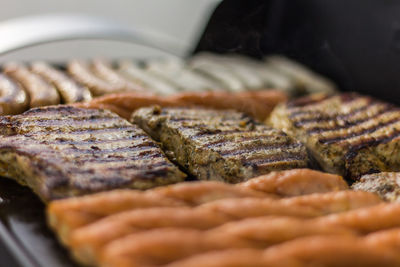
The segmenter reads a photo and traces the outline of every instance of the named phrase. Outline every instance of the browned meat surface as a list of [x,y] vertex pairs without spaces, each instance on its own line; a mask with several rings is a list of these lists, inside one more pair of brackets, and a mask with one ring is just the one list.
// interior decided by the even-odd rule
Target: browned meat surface
[[365,238],[365,243],[382,247],[385,247],[394,248],[398,250],[400,249],[400,227],[395,228],[382,230],[368,234]]
[[4,74],[0,74],[0,115],[7,115],[18,114],[28,109],[29,107],[29,97],[22,87],[14,81]]
[[45,80],[55,86],[61,98],[62,102],[67,104],[77,102],[82,102],[91,100],[92,96],[89,90],[85,87],[79,84],[74,80],[63,72],[48,64],[43,62],[34,62],[31,67],[31,71],[37,74]]
[[[304,236],[319,235],[353,235],[356,233],[343,227],[336,227],[326,226],[316,223],[312,223],[307,220],[290,217],[274,217],[264,217],[247,219],[228,223],[216,228],[206,231],[201,231],[202,227],[206,229],[206,225],[188,225],[181,231],[178,224],[174,226],[176,234],[181,233],[175,240],[175,249],[185,250],[184,247],[190,244],[197,253],[214,249],[210,242],[214,243],[214,240],[230,240],[224,244],[224,248],[232,248],[245,246],[255,248],[262,248],[293,239]],[[75,257],[83,259],[88,259],[92,262],[99,258],[103,247],[113,241],[128,235],[129,245],[123,246],[124,253],[136,257],[128,252],[132,246],[135,246],[138,240],[134,237],[141,237],[141,233],[150,225],[144,225],[144,227],[132,228],[128,228],[122,225],[118,228],[108,224],[108,228],[104,228],[100,230],[99,226],[102,222],[105,227],[105,222],[104,220],[90,226],[82,228],[74,232],[71,246],[74,251]],[[164,231],[152,231],[158,234],[157,238],[153,238],[153,246],[159,250],[168,250],[169,242],[165,242],[165,234],[171,232],[166,227]],[[197,233],[190,241],[185,234],[187,228],[198,229]],[[150,222],[151,228],[155,229],[155,224]],[[203,243],[203,249],[195,245]],[[158,223],[157,227],[163,227],[163,223]],[[197,232],[191,229],[192,234]],[[125,229],[124,233],[119,229]],[[117,231],[120,235],[113,233]]]
[[[48,209],[48,217],[50,226],[58,232],[60,240],[68,244],[71,232],[78,228],[89,225],[102,218],[123,212],[138,209],[161,207],[196,206],[222,199],[228,199],[215,206],[210,204],[209,208],[217,209],[219,205],[229,213],[231,208],[236,209],[239,217],[246,217],[247,210],[252,214],[260,215],[271,214],[306,216],[314,216],[372,205],[381,202],[376,195],[370,193],[349,191],[337,192],[336,182],[332,184],[333,193],[323,194],[314,194],[286,199],[276,202],[272,202],[268,199],[276,199],[276,195],[271,195],[272,190],[267,190],[267,186],[277,179],[292,177],[298,177],[291,182],[300,183],[305,188],[307,183],[317,192],[325,192],[327,184],[331,186],[330,174],[318,173],[327,180],[315,176],[318,172],[310,171],[314,176],[315,180],[311,180],[306,176],[307,170],[300,169],[276,173],[266,180],[264,176],[254,178],[255,181],[259,180],[256,190],[249,188],[247,183],[234,185],[218,182],[196,182],[176,184],[157,188],[145,192],[125,190],[119,190],[106,193],[100,193],[82,197],[59,200],[51,203]],[[274,188],[281,195],[285,195],[286,188],[282,185]],[[254,200],[240,201],[236,198],[250,198],[267,199],[261,201]],[[313,193],[310,189],[301,192]],[[261,213],[256,212],[262,207]]]
[[[172,262],[172,263],[165,266],[172,267],[201,267],[205,266],[210,267],[246,267],[250,266],[255,267],[303,267],[308,266],[293,259],[280,259],[278,261],[267,259],[263,256],[264,251],[257,249],[248,249],[231,249],[207,252],[198,254],[196,255]],[[124,267],[133,266],[129,260],[126,257],[118,259],[113,259],[118,266]]]
[[369,233],[380,230],[387,229],[400,226],[400,203],[393,203],[389,204],[385,203],[383,204],[376,205],[369,207],[367,207],[343,213],[334,214],[327,216],[315,219],[316,220],[324,224],[329,224],[333,226],[338,225],[354,229],[362,233]]
[[342,235],[340,236],[322,236],[306,237],[283,243],[265,250],[263,256],[265,260],[274,261],[279,261],[282,259],[290,259],[297,260],[308,266],[340,267],[355,266],[361,267],[390,266],[400,266],[400,257],[398,253],[394,248],[382,247],[378,245],[367,244],[364,238],[360,238]]
[[345,190],[349,188],[347,184],[341,176],[324,173],[309,169],[294,169],[280,172],[275,172],[252,179],[243,183],[239,184],[239,186],[249,188],[267,193],[271,193],[286,197],[293,196],[304,195],[314,193],[321,193],[341,190]]
[[352,188],[355,190],[359,190],[376,193],[383,199],[389,201],[399,201],[400,193],[400,172],[380,172],[382,173],[377,173],[365,175],[361,177],[358,181],[352,184]]
[[399,156],[396,152],[400,146],[400,112],[398,108],[370,97],[359,95],[355,93],[346,93],[337,95],[313,95],[291,101],[276,108],[271,115],[269,121],[271,125],[284,131],[302,141],[307,147],[315,159],[325,171],[342,175],[354,180],[358,179],[362,174],[387,171],[400,171]]
[[249,117],[241,113],[233,111],[218,111],[210,109],[168,108],[155,107],[138,109],[132,116],[132,120],[147,132],[156,140],[161,142],[168,155],[184,168],[189,173],[202,180],[217,180],[235,183],[243,181],[272,171],[299,168],[307,166],[307,154],[304,146],[281,132],[261,124],[255,122]]
[[341,192],[336,192],[321,194],[314,194],[290,198],[286,198],[278,200],[270,199],[245,198],[237,199],[223,199],[204,204],[198,207],[204,209],[211,210],[226,214],[234,218],[244,218],[271,215],[279,215],[303,217],[313,217],[342,212],[365,207],[374,206],[382,202],[375,194],[364,192],[345,191]]
[[9,63],[4,66],[3,69],[6,74],[23,86],[29,97],[30,101],[30,108],[51,105],[60,104],[60,98],[58,93],[54,86],[47,82],[43,78],[36,74],[30,71],[28,68],[21,64],[15,63]]
[[67,68],[69,73],[74,79],[88,87],[93,95],[96,96],[113,93],[128,91],[137,91],[144,92],[144,89],[137,85],[127,80],[116,72],[105,62],[100,60],[96,60],[92,62],[88,62],[81,60],[71,60],[68,64]]
[[91,68],[94,74],[111,84],[116,88],[122,88],[122,90],[128,91],[132,91],[145,92],[145,90],[142,86],[127,79],[121,75],[115,70],[114,70],[109,62],[105,60],[100,59],[96,59],[92,61]]
[[287,100],[287,95],[283,92],[272,90],[262,90],[260,91],[248,91],[235,93],[231,92],[209,91],[211,92],[183,92],[167,96],[162,96],[145,93],[131,92],[111,94],[99,97],[89,102],[76,104],[77,107],[92,108],[106,108],[129,120],[132,112],[140,108],[155,105],[159,105],[163,107],[204,107],[218,109],[234,109],[242,112],[262,121],[266,118],[277,104]]
[[165,156],[156,143],[152,140],[140,129],[109,111],[81,109],[65,106],[52,106],[32,109],[20,115],[4,117],[0,119],[1,128],[0,161],[0,175],[13,178],[23,184],[30,186],[44,201],[71,196],[123,187],[137,188],[142,189],[182,181],[185,176]]
[[[129,235],[134,235],[154,229],[163,228],[179,228],[205,230],[215,227],[230,221],[230,217],[220,213],[203,209],[192,209],[188,207],[180,208],[155,208],[143,210],[134,210],[114,215],[98,221],[85,227],[80,228],[72,232],[69,245],[73,250],[75,256],[82,261],[86,261],[93,262],[98,256],[99,251],[106,245],[113,241]],[[186,238],[183,234],[182,238]]]

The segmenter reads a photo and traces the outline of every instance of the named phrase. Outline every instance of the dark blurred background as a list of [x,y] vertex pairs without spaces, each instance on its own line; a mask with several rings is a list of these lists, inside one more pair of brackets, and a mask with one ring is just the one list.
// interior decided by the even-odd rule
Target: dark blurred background
[[358,91],[400,104],[400,2],[393,0],[362,0],[357,1],[335,0],[273,0],[269,1],[253,0],[226,0],[220,4],[210,20],[195,51],[208,50],[223,53],[237,52],[260,58],[264,55],[274,53],[284,54],[309,66],[313,69],[331,78],[344,90]]

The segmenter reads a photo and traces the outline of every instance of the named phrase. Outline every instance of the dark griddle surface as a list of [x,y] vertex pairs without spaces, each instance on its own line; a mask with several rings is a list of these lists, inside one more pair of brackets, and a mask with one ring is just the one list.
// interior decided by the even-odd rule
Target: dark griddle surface
[[55,236],[48,228],[45,221],[45,205],[32,193],[30,189],[19,185],[15,182],[6,178],[0,177],[0,216],[1,220],[0,227],[0,266],[15,266],[15,263],[8,263],[16,259],[20,266],[57,267],[69,267],[76,266],[68,256],[68,252],[58,243]]

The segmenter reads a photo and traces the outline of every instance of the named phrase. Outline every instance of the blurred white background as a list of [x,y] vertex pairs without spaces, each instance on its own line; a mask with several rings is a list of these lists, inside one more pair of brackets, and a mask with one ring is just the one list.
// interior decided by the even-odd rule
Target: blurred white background
[[[99,16],[144,31],[159,32],[176,40],[184,46],[191,47],[196,44],[218,0],[114,0],[110,1],[80,0],[57,1],[53,0],[37,0],[33,1],[27,0],[1,0],[0,23],[5,23],[10,19],[26,16],[60,13],[73,13]],[[89,57],[98,56],[118,58],[123,57],[132,57],[139,58],[164,54],[157,51],[126,43],[93,40],[91,41],[70,41],[59,43],[47,44],[14,52],[0,56],[0,61],[13,60],[26,60],[41,59],[55,61],[61,61],[73,57]],[[1,38],[12,38],[12,36],[2,36]]]

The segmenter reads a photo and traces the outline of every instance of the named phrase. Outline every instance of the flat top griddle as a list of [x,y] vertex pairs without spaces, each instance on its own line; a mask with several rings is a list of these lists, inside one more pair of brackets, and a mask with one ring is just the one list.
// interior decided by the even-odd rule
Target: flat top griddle
[[45,220],[45,206],[33,192],[29,188],[24,187],[9,179],[0,177],[0,266],[15,267],[13,266],[28,267],[72,267],[77,266],[69,256],[68,251],[59,244],[55,236],[48,227]]

